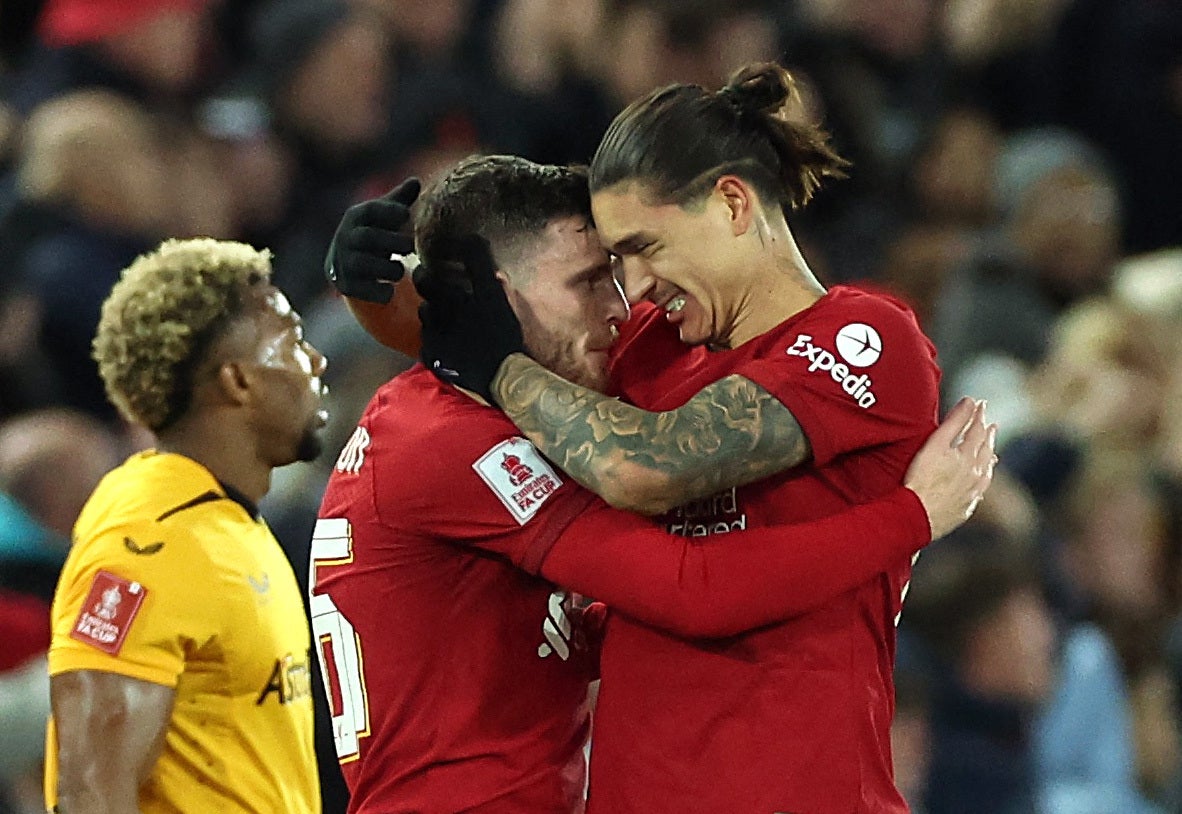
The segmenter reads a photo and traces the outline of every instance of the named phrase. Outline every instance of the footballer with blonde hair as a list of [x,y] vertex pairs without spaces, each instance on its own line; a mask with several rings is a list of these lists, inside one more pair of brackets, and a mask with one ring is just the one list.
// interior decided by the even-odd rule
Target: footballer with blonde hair
[[262,811],[319,812],[320,801],[313,741],[310,636],[297,583],[287,559],[257,509],[275,467],[316,457],[327,416],[322,404],[325,358],[304,339],[299,316],[271,281],[270,254],[240,243],[204,239],[168,240],[129,265],[105,302],[92,350],[108,395],[125,419],[154,433],[156,447],[134,455],[104,478],[87,501],[74,528],[72,548],[54,598],[49,663],[53,715],[47,752],[46,793],[49,807],[65,812]]

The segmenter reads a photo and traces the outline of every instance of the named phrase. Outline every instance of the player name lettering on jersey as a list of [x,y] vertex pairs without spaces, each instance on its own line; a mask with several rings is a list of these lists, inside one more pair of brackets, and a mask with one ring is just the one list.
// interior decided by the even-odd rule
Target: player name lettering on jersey
[[371,439],[367,429],[362,426],[358,426],[342,449],[335,464],[335,469],[344,473],[357,474],[365,462],[365,453],[371,443]]
[[814,344],[812,335],[799,334],[792,346],[786,350],[787,355],[802,357],[809,361],[809,373],[820,371],[829,373],[830,377],[864,409],[869,409],[878,401],[872,390],[873,382],[867,373],[857,374],[850,370],[850,365],[838,361],[834,353]]
[[736,489],[733,487],[710,497],[693,501],[675,509],[666,516],[666,527],[669,533],[687,537],[701,537],[747,529],[747,514],[741,511],[738,503]]
[[494,446],[473,464],[473,468],[518,522],[523,525],[534,516],[541,506],[563,483],[549,464],[528,440],[517,437],[501,442]]

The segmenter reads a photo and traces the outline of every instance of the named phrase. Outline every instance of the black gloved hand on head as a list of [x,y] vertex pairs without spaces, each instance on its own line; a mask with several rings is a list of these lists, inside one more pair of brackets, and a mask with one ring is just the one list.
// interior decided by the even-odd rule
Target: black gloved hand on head
[[446,258],[419,265],[412,275],[415,286],[424,301],[419,308],[422,336],[421,361],[440,380],[480,394],[491,404],[497,403],[491,391],[491,383],[505,358],[512,353],[525,351],[521,326],[496,275],[496,265],[487,241],[475,234],[458,240]]
[[402,231],[411,220],[410,208],[418,196],[421,188],[419,179],[411,177],[383,196],[364,201],[347,209],[334,234],[325,259],[325,272],[328,279],[340,294],[358,299],[381,304],[389,302],[393,294],[393,287],[406,273],[406,266],[394,256],[403,257],[414,252],[414,236]]

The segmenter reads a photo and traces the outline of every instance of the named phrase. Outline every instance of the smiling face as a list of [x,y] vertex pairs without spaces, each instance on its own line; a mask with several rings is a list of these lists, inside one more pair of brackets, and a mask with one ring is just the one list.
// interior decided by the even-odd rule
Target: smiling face
[[620,184],[594,194],[591,204],[602,244],[615,256],[628,299],[632,304],[646,299],[665,311],[667,320],[678,327],[681,340],[688,344],[730,345],[731,334],[743,308],[744,273],[737,261],[735,220],[724,196],[716,189],[699,201],[685,205],[653,203],[638,184]]
[[282,292],[270,285],[248,295],[254,300],[246,305],[246,313],[253,315],[254,341],[243,365],[252,372],[256,392],[252,424],[265,458],[273,466],[316,459],[321,450],[322,442],[319,434],[327,422],[327,412],[322,403],[326,390],[320,379],[327,365],[325,357],[304,339],[302,321]]
[[616,326],[628,318],[628,306],[614,278],[608,256],[601,246],[595,231],[583,217],[571,216],[553,220],[533,245],[527,248],[516,262],[506,264],[508,298],[521,323],[526,346],[531,356],[545,367],[568,380],[601,392],[607,387],[608,352],[617,335]]

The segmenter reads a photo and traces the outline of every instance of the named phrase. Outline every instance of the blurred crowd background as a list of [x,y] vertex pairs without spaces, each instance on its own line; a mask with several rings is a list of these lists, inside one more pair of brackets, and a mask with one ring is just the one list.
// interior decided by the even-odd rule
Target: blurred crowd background
[[[0,812],[38,812],[47,684],[48,603],[78,509],[103,472],[152,440],[120,424],[104,397],[88,349],[102,301],[124,265],[168,235],[241,239],[275,251],[276,278],[308,320],[308,337],[328,355],[334,412],[329,449],[340,447],[375,386],[410,363],[364,336],[323,281],[321,259],[344,208],[413,174],[426,178],[472,152],[512,152],[543,162],[587,162],[610,118],[631,98],[672,80],[715,86],[743,62],[775,58],[790,68],[854,168],[792,220],[811,266],[826,283],[860,282],[893,290],[911,303],[939,349],[947,402],[964,393],[986,398],[1001,431],[1001,474],[973,522],[920,558],[901,623],[895,756],[898,779],[917,814],[1123,814],[1182,812],[1182,191],[1182,2],[1165,0],[6,0],[0,4]],[[303,576],[311,526],[332,457],[279,471],[263,510]],[[326,727],[321,727],[326,812],[344,811],[343,792]]]

